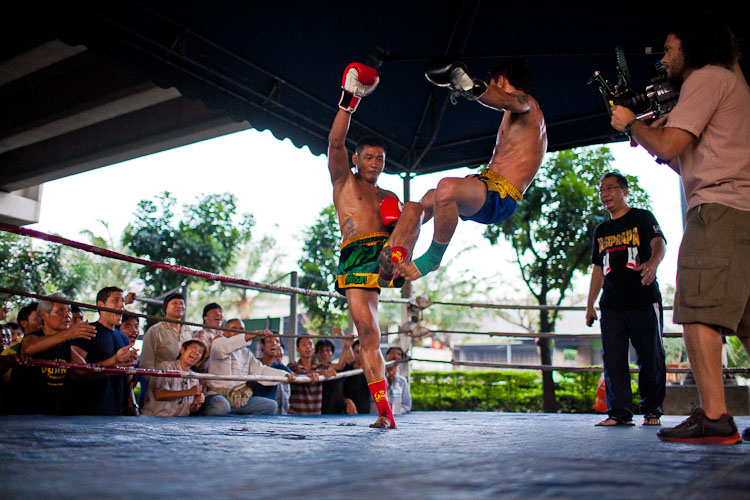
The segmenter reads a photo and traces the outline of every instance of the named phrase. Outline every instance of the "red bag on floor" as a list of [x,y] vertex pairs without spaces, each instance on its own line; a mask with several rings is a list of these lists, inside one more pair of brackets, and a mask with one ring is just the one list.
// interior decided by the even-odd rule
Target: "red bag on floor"
[[608,408],[606,400],[606,388],[604,376],[602,375],[600,378],[596,392],[596,400],[593,409],[598,412],[602,413],[606,413]]

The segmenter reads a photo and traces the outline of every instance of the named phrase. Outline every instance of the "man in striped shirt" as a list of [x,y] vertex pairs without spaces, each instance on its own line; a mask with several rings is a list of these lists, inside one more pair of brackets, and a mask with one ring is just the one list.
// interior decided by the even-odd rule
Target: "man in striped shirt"
[[321,415],[323,385],[318,380],[318,375],[321,373],[327,376],[332,376],[336,373],[333,368],[329,368],[323,372],[319,372],[316,366],[313,363],[314,345],[311,337],[301,337],[296,340],[297,352],[300,357],[298,361],[291,362],[288,366],[294,373],[308,376],[314,381],[311,383],[297,383],[291,385],[292,389],[290,399],[289,413],[297,415]]

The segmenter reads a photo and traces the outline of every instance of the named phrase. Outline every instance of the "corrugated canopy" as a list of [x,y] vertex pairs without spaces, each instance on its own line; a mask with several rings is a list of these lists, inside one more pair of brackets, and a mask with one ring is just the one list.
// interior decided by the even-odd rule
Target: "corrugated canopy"
[[[474,75],[486,78],[489,69],[503,56],[526,56],[535,75],[534,92],[547,118],[550,151],[624,139],[610,128],[602,99],[594,86],[585,84],[596,68],[615,81],[615,46],[624,47],[635,87],[646,87],[647,67],[658,60],[674,6],[611,4],[589,9],[568,2],[516,3],[485,1],[423,2],[183,2],[62,1],[16,7],[3,16],[0,55],[0,102],[3,110],[0,128],[0,188],[9,190],[242,128],[270,129],[278,139],[289,138],[296,146],[308,146],[314,154],[325,154],[328,130],[337,106],[342,69],[351,61],[380,63],[381,85],[364,100],[354,118],[350,138],[377,133],[387,142],[389,173],[420,174],[486,162],[492,151],[501,114],[463,100],[451,105],[447,90],[431,86],[422,75],[428,59],[447,54],[464,60]],[[717,6],[717,14],[730,23],[741,43],[746,38],[748,27],[738,1]]]

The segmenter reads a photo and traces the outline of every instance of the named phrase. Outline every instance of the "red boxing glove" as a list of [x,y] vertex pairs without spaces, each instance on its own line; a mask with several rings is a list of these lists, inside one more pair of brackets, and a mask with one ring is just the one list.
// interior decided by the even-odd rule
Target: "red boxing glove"
[[375,69],[364,64],[355,62],[348,65],[343,74],[341,86],[343,90],[340,98],[339,107],[343,110],[352,113],[356,110],[361,97],[369,95],[379,83],[379,77]]
[[385,226],[389,226],[397,222],[402,212],[403,205],[396,197],[385,197],[380,204],[380,209],[382,220]]

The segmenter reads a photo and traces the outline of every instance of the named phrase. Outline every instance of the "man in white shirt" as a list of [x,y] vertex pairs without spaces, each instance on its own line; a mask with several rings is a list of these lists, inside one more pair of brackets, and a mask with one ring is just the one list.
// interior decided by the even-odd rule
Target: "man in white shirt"
[[[224,336],[215,338],[212,345],[209,360],[209,372],[214,374],[243,376],[250,375],[264,375],[286,377],[289,382],[294,380],[294,375],[285,371],[266,366],[257,359],[248,348],[256,335],[248,333],[244,334],[239,332],[225,332]],[[219,381],[210,380],[209,388],[227,399],[231,406],[231,414],[244,414],[267,415],[275,414],[277,410],[277,401],[268,398],[253,396],[252,384],[236,381]],[[258,381],[263,385],[278,385],[277,381]],[[265,331],[266,338],[271,337],[271,331]]]

